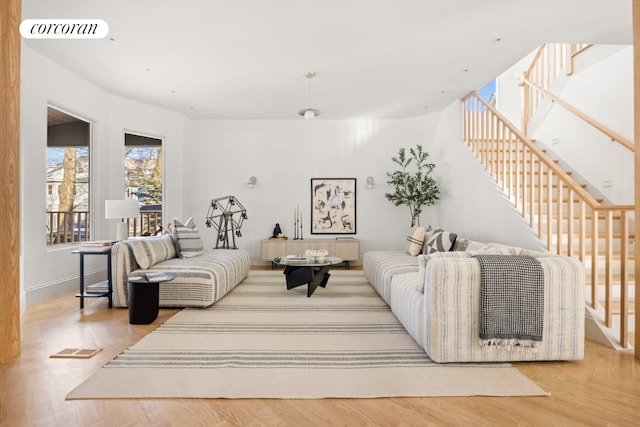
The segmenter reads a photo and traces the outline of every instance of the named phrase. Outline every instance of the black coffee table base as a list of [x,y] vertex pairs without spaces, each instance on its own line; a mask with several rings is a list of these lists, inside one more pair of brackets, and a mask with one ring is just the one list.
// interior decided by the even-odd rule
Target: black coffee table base
[[287,290],[289,290],[302,285],[307,284],[307,296],[310,297],[318,287],[325,288],[330,276],[329,271],[329,265],[323,266],[294,266],[286,265],[284,271],[286,279]]

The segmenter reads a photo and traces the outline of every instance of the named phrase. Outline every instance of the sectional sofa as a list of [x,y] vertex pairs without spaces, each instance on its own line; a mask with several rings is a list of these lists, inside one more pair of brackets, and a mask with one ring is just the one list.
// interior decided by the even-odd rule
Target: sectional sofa
[[[583,265],[575,259],[526,249],[494,244],[487,244],[454,237],[450,247],[438,250],[431,249],[425,254],[420,240],[409,239],[415,251],[377,251],[365,253],[363,260],[364,273],[372,285],[389,306],[408,332],[435,362],[481,362],[555,360],[580,360],[584,357],[585,311],[584,287],[585,277]],[[536,258],[541,268],[544,283],[539,299],[543,301],[542,339],[535,346],[525,347],[514,345],[482,345],[480,338],[480,301],[481,271],[477,255],[498,254],[504,256],[522,256]],[[415,253],[416,244],[421,250]]]
[[120,241],[112,247],[112,271],[113,305],[117,307],[128,307],[128,292],[127,277],[150,271],[161,271],[174,276],[174,281],[159,283],[159,307],[207,307],[219,300],[245,279],[249,275],[250,261],[248,253],[239,249],[185,250],[181,251],[173,235],[164,235]]

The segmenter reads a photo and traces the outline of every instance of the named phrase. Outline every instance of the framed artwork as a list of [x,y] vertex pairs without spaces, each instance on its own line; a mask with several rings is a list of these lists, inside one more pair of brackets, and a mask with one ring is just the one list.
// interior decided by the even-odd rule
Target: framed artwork
[[311,178],[311,234],[356,234],[356,178]]

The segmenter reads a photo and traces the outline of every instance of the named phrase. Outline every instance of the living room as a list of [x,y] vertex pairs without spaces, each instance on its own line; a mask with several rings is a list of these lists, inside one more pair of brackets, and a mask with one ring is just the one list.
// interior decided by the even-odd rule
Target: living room
[[[310,213],[310,179],[326,177],[357,178],[357,237],[361,239],[363,251],[402,248],[410,219],[405,209],[395,207],[385,199],[387,172],[394,168],[390,160],[401,147],[423,145],[437,165],[435,173],[444,193],[437,205],[426,210],[422,218],[423,224],[439,225],[470,238],[538,249],[541,245],[514,213],[510,206],[485,177],[485,172],[461,141],[460,105],[455,101],[436,108],[406,117],[388,118],[328,118],[331,112],[318,103],[323,114],[314,121],[306,121],[296,116],[297,109],[304,107],[307,101],[306,63],[291,71],[290,84],[299,93],[299,102],[291,107],[292,119],[246,118],[203,118],[131,98],[116,89],[105,88],[60,65],[22,42],[21,139],[23,158],[21,165],[22,188],[30,194],[22,200],[22,227],[21,245],[23,278],[20,292],[22,311],[29,305],[75,290],[77,286],[77,261],[68,248],[47,248],[42,240],[45,206],[44,172],[46,137],[46,109],[49,104],[93,123],[93,200],[95,237],[107,239],[115,235],[115,222],[104,219],[103,200],[122,197],[122,144],[124,131],[131,131],[162,138],[165,149],[165,218],[194,216],[207,248],[215,246],[215,233],[204,226],[205,213],[211,198],[233,194],[247,207],[248,216],[237,244],[250,253],[254,265],[264,264],[259,257],[260,240],[269,237],[275,223],[280,223],[286,236],[293,236],[292,222],[294,208],[301,205],[305,221]],[[325,88],[323,69],[315,69],[319,73],[312,83],[313,100],[321,99]],[[89,268],[96,274],[101,274],[102,266],[97,262]],[[246,184],[250,175],[258,178],[253,189]],[[365,184],[370,175],[376,181],[372,189]],[[456,88],[454,100],[465,94]],[[262,79],[257,68],[251,78]],[[450,89],[445,86],[433,89],[437,92]],[[468,191],[470,181],[474,184],[473,192]],[[305,238],[313,237],[305,229]]]

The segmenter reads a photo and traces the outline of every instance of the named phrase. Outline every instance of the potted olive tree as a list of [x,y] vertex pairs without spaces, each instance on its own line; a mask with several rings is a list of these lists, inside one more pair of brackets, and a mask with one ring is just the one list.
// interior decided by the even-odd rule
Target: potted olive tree
[[387,172],[388,179],[387,183],[391,185],[394,191],[391,193],[386,193],[384,196],[396,206],[405,205],[409,207],[411,219],[411,226],[419,225],[419,218],[423,207],[433,205],[439,198],[439,189],[437,184],[431,174],[436,165],[429,162],[429,154],[423,150],[422,145],[417,145],[417,148],[409,148],[409,156],[404,148],[400,148],[397,157],[393,157],[392,161],[401,168],[393,172]]

